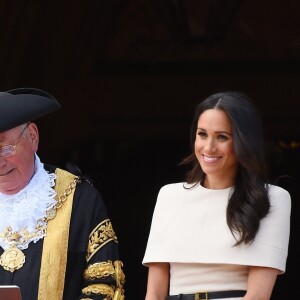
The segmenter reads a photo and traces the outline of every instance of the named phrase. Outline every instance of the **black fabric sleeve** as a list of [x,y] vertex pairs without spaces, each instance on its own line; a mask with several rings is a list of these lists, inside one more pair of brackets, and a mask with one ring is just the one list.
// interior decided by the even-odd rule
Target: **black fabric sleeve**
[[64,300],[86,299],[124,299],[123,293],[124,275],[122,269],[122,262],[120,261],[117,237],[107,213],[105,205],[98,191],[88,182],[82,182],[77,185],[74,196],[69,236],[68,255],[64,294]]

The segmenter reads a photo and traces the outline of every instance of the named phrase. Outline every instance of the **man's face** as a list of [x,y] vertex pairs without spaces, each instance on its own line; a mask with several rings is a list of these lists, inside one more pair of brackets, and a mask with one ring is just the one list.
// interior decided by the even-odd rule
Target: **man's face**
[[38,129],[34,123],[30,123],[21,136],[20,135],[22,131],[22,127],[19,126],[4,132],[0,132],[0,147],[7,145],[14,145],[17,143],[15,154],[9,157],[0,157],[0,192],[9,195],[16,194],[28,184],[34,173],[34,155],[38,148]]

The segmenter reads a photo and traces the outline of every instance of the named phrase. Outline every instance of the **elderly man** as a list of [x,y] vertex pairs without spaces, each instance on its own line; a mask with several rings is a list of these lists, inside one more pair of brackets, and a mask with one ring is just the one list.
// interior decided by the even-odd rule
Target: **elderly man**
[[124,279],[122,268],[122,263],[119,259],[118,242],[110,220],[107,215],[104,203],[96,189],[83,177],[74,175],[64,170],[43,164],[37,154],[39,139],[38,127],[32,121],[44,115],[59,109],[60,105],[54,97],[46,92],[37,89],[27,88],[22,88],[0,93],[0,255],[0,285],[16,285],[20,287],[23,300],[41,300],[110,299],[124,299],[123,287]]

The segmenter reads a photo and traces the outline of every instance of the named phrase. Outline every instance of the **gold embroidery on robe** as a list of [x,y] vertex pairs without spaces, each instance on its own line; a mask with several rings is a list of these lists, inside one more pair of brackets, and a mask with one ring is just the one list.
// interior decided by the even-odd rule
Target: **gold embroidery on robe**
[[117,288],[116,288],[113,300],[124,300],[125,298],[124,293],[123,286],[125,282],[125,275],[122,269],[123,265],[124,264],[120,261],[118,260],[114,262],[115,273],[114,276],[117,286]]
[[114,300],[125,300],[125,297],[123,293],[123,290],[122,290],[118,288],[115,292],[113,299]]
[[111,241],[118,242],[110,220],[106,219],[96,226],[96,227],[92,232],[89,237],[89,240],[86,258],[88,262],[96,252],[109,242]]
[[115,293],[114,288],[106,284],[93,284],[86,287],[82,290],[83,294],[88,295],[94,294],[97,295],[102,295],[107,296],[102,300],[112,300],[114,296]]
[[[110,276],[112,276],[115,280],[116,284],[116,288],[114,289],[113,300],[125,300],[123,286],[125,282],[125,277],[124,273],[122,269],[123,265],[121,261],[117,260],[113,264],[112,261],[108,260],[109,261],[96,263],[88,266],[89,267],[85,270],[84,275],[85,280],[91,280],[103,278]],[[83,293],[87,293],[84,290],[83,291]]]
[[114,277],[117,284],[117,287],[122,289],[123,286],[125,282],[125,275],[122,269],[123,265],[124,264],[120,261],[118,260],[114,262],[114,268],[115,270]]
[[115,271],[113,266],[112,261],[108,260],[110,261],[104,262],[99,262],[88,266],[84,273],[84,279],[87,280],[92,280],[107,277],[111,275],[114,275]]
[[[67,259],[67,254],[69,233],[69,229],[74,193],[76,185],[72,184],[77,177],[66,171],[60,169],[56,169],[55,173],[57,177],[55,185],[55,190],[57,193],[57,197],[64,195],[64,191],[68,190],[67,197],[62,206],[57,211],[57,213],[54,219],[48,221],[47,234],[44,239],[40,275],[39,283],[38,300],[61,300],[63,296],[64,284]],[[69,189],[70,185],[72,185],[73,189]]]

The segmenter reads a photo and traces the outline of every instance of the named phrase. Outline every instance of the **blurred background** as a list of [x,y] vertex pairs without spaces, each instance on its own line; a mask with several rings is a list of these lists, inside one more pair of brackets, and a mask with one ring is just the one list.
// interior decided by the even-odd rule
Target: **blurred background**
[[147,279],[147,270],[141,263],[144,253],[157,194],[162,185],[183,180],[186,171],[177,165],[189,152],[189,128],[196,105],[210,94],[222,91],[235,90],[248,94],[261,112],[265,132],[266,152],[270,167],[270,176],[272,181],[280,178],[278,184],[288,189],[292,196],[292,217],[290,249],[286,274],[279,277],[272,299],[294,299],[297,291],[296,273],[299,269],[299,247],[296,242],[299,228],[300,140],[300,28],[299,24],[300,2],[295,0],[251,0],[147,0],[48,1],[19,0],[0,2],[0,91],[21,87],[34,87],[46,90],[57,98],[63,106],[61,110],[37,121],[41,133],[39,155],[42,161],[62,167],[69,161],[76,163],[84,173],[88,174],[102,194],[119,239],[121,255],[125,265],[127,300],[144,299]]

